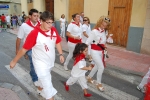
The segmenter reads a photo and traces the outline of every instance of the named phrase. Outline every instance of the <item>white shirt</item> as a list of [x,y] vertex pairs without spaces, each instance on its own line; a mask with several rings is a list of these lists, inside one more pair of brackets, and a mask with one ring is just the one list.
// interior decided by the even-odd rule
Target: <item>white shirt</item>
[[6,20],[9,24],[10,22],[10,16],[8,16],[10,15],[6,16]]
[[[104,30],[101,34],[99,30],[95,29],[93,30],[92,30],[89,37],[86,41],[86,44],[91,45],[89,44],[105,44],[106,42],[106,33]],[[95,42],[93,43],[93,39]]]
[[72,35],[78,37],[76,36],[80,36],[81,39],[83,37],[81,36],[83,31],[82,30],[82,24],[80,22],[80,26],[75,25],[77,24],[70,23],[68,26],[67,31]]
[[80,15],[80,23],[83,24],[83,19]]
[[85,74],[87,71],[86,70],[82,70],[81,68],[86,67],[86,63],[85,59],[80,60],[75,66],[73,66],[71,73],[72,76],[75,77],[85,76]]
[[[91,30],[90,23],[89,25],[83,24],[82,27],[83,32],[87,32],[86,33],[89,37]],[[82,42],[85,43],[87,39],[87,36],[86,38],[82,32]]]
[[[45,32],[40,29],[36,29],[36,28],[32,31],[31,32],[27,37],[27,38],[23,46],[26,50],[30,50],[32,47],[32,59],[35,66],[36,67],[45,68],[45,69],[49,68],[54,67],[55,55],[55,45],[61,41],[61,39],[56,30],[53,26],[51,29],[51,31]],[[52,32],[53,34],[50,33]]]
[[[25,42],[26,38],[28,35],[34,28],[30,26],[26,23],[24,23],[20,26],[17,36],[18,38],[23,39],[23,44]],[[36,26],[38,23],[34,25],[31,21],[31,24],[34,26]]]
[[62,18],[60,18],[61,24],[61,25],[65,25],[65,21],[66,21],[64,17],[64,19]]

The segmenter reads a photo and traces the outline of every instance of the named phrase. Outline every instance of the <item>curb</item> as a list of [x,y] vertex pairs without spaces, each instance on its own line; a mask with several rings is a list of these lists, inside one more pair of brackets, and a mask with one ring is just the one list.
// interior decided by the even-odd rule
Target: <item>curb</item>
[[5,88],[11,90],[16,93],[20,100],[31,100],[21,87],[19,86],[8,83],[0,83],[0,87],[3,88]]

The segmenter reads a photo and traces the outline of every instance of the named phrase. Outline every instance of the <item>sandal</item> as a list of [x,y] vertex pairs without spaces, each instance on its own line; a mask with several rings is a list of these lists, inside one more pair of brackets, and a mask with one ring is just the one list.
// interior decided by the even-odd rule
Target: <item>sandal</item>
[[87,79],[88,82],[92,84],[94,83],[94,80],[88,76]]
[[104,86],[103,88],[102,84],[98,84],[97,87],[98,90],[102,92],[104,91]]

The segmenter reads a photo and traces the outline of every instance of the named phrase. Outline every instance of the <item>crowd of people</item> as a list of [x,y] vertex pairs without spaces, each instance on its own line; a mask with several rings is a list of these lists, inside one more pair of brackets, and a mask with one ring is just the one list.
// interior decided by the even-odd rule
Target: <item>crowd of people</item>
[[[3,28],[12,28],[13,29],[18,27],[16,26],[20,26],[24,21],[24,17],[26,16],[22,15],[23,16],[19,15],[17,16],[15,13],[14,15],[10,14],[11,15],[5,14],[7,15],[2,14],[1,16],[0,14],[0,27]],[[24,13],[24,12],[23,11],[23,13]]]
[[[31,9],[29,12],[29,16],[27,20],[23,19],[22,24],[19,29],[16,41],[16,55],[10,63],[10,68],[14,68],[19,59],[26,54],[30,62],[30,73],[32,80],[37,88],[37,92],[47,100],[54,100],[54,96],[58,91],[53,87],[52,80],[51,70],[54,66],[55,58],[55,45],[58,51],[60,62],[64,64],[64,68],[67,72],[68,68],[68,64],[71,58],[75,59],[74,60],[74,64],[72,68],[70,77],[64,84],[66,91],[69,91],[69,85],[73,85],[74,83],[78,81],[82,88],[84,93],[83,93],[85,97],[89,97],[93,95],[89,93],[88,94],[87,89],[88,89],[87,82],[91,83],[96,83],[97,88],[100,91],[104,91],[104,88],[101,82],[103,73],[105,66],[104,56],[104,52],[107,48],[106,43],[108,32],[110,28],[110,23],[111,23],[110,19],[106,16],[101,16],[98,20],[94,28],[91,30],[90,24],[90,20],[88,17],[84,17],[84,13],[82,11],[81,14],[76,13],[72,15],[72,21],[68,24],[67,31],[65,33],[66,22],[64,13],[61,15],[60,22],[61,33],[59,34],[55,27],[53,26],[54,18],[53,14],[47,11],[40,13],[40,20],[39,17],[39,12],[35,9]],[[67,35],[68,43],[69,53],[66,59],[64,58],[62,48],[60,43],[62,38],[66,37]],[[87,55],[91,64],[86,67],[86,61],[85,59]],[[85,73],[90,69],[90,73],[86,79]],[[97,77],[96,82],[92,78],[97,72]],[[21,39],[24,42],[22,47],[20,50]],[[18,20],[17,16],[12,19]]]

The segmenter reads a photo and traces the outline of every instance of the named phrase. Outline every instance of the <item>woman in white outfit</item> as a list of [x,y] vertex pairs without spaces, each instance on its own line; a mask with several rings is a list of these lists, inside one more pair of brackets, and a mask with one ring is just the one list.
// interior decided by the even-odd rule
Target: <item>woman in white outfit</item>
[[60,24],[61,32],[60,36],[64,38],[65,38],[65,22],[66,24],[65,16],[66,15],[62,14],[60,20]]
[[91,43],[91,52],[90,52],[94,63],[95,63],[94,67],[91,71],[87,78],[88,80],[88,82],[93,83],[94,83],[93,79],[92,78],[97,71],[97,84],[96,82],[97,87],[100,91],[104,91],[104,89],[101,82],[102,75],[104,68],[105,64],[104,62],[104,58],[103,53],[104,55],[104,49],[107,47],[105,46],[106,40],[106,29],[107,31],[110,27],[110,19],[107,17],[104,16],[100,17],[95,26],[93,30],[92,30],[90,35],[86,42],[87,45],[90,45]]
[[[90,22],[89,18],[88,17],[84,17],[83,20],[82,31],[83,29],[82,38],[82,42],[85,43],[87,39],[88,38],[91,31]],[[89,61],[92,61],[92,58],[90,54],[90,50],[91,46],[89,44],[88,49],[88,55]]]
[[76,14],[74,14],[73,13],[72,18],[74,21],[69,24],[68,26],[66,35],[68,36],[68,43],[69,53],[64,64],[64,69],[67,70],[69,69],[67,67],[69,62],[73,55],[73,51],[75,47],[75,46],[77,43],[81,43],[81,39],[82,39],[81,35],[83,31],[82,30],[82,24],[80,22],[80,16],[77,12]]

